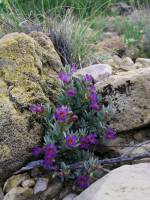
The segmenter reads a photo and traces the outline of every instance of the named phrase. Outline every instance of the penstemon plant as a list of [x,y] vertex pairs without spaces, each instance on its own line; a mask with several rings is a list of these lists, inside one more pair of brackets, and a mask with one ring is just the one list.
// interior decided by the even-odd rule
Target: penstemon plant
[[95,146],[101,143],[105,143],[109,139],[114,139],[116,136],[116,132],[111,128],[107,126],[110,119],[111,107],[107,102],[107,105],[101,95],[97,94],[94,84],[94,78],[90,75],[75,77],[74,73],[76,70],[76,65],[74,64],[70,66],[67,66],[60,72],[58,77],[61,82],[61,92],[58,96],[57,101],[57,108],[52,108],[49,104],[45,105],[35,104],[30,106],[30,111],[34,113],[40,113],[44,121],[45,131],[44,142],[43,146],[35,146],[32,151],[34,156],[42,158],[42,166],[48,170],[53,171],[53,176],[59,176],[62,180],[66,180],[70,179],[75,180],[76,185],[81,189],[88,187],[95,178],[93,174],[94,174],[95,165],[98,159],[94,153]]

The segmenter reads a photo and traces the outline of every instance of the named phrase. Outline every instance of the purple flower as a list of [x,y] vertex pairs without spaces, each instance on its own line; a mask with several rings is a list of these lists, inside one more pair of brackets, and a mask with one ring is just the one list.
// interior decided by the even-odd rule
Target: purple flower
[[69,147],[76,147],[77,141],[77,136],[75,135],[67,135],[66,138],[66,145]]
[[94,85],[91,85],[89,88],[89,94],[88,98],[93,102],[93,101],[97,101],[97,98],[96,89]]
[[107,128],[105,131],[105,136],[107,139],[111,139],[112,140],[116,138],[116,132],[111,128]]
[[97,101],[97,97],[96,93],[93,93],[91,92],[88,97],[92,102],[96,102]]
[[90,146],[88,137],[86,136],[81,136],[80,139],[80,148],[86,150],[88,150]]
[[29,106],[29,110],[33,113],[40,113],[44,111],[44,107],[40,104],[33,104]]
[[32,148],[32,154],[35,156],[39,156],[43,151],[43,150],[40,146],[36,146]]
[[97,112],[100,111],[100,106],[96,103],[98,102],[92,102],[89,106],[89,108],[96,110]]
[[92,133],[87,136],[87,137],[90,144],[96,144],[97,142],[97,135],[94,133]]
[[54,159],[56,157],[57,151],[56,146],[53,144],[49,144],[44,147],[45,157],[48,158],[48,157],[52,159]]
[[78,116],[77,115],[73,115],[71,118],[72,122],[76,122],[78,120]]
[[70,109],[66,106],[63,106],[56,108],[55,117],[58,122],[65,122],[68,117],[69,112],[70,114]]
[[59,75],[59,79],[65,83],[66,84],[70,82],[70,77],[67,73],[63,72],[60,72]]
[[90,88],[90,92],[96,93],[96,87],[94,85],[90,85],[89,90]]
[[71,72],[74,73],[77,71],[77,66],[74,62],[72,65],[71,63]]
[[74,97],[76,94],[77,93],[75,88],[71,88],[67,90],[67,96],[72,97]]
[[86,189],[90,184],[90,177],[88,176],[82,176],[84,175],[80,176],[76,179],[76,184],[78,188],[82,189]]
[[45,156],[43,162],[43,166],[46,170],[47,169],[51,166],[53,161],[51,157],[47,156]]
[[84,77],[84,81],[89,82],[87,83],[92,83],[93,84],[94,83],[94,79],[92,75],[86,74]]

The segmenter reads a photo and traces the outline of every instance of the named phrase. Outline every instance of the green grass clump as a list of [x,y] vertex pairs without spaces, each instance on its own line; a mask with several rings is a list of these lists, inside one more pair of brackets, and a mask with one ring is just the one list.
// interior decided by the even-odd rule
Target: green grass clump
[[95,56],[96,51],[95,49],[95,45],[94,45],[99,39],[100,31],[91,29],[92,23],[93,25],[92,20],[87,22],[86,19],[82,18],[78,18],[75,16],[73,16],[72,12],[68,11],[66,14],[63,18],[52,18],[52,22],[50,26],[50,33],[51,37],[56,49],[57,49],[60,56],[61,57],[64,64],[76,63],[81,66],[81,65],[90,64],[96,59]]
[[[0,0],[0,37],[8,33],[18,31],[25,31],[20,27],[20,23],[25,22],[30,23],[29,29],[34,30],[35,26],[50,36],[64,64],[77,63],[81,66],[83,66],[97,62],[98,59],[106,56],[102,55],[96,54],[95,44],[99,43],[101,33],[105,30],[107,22],[106,16],[111,15],[110,11],[110,7],[112,3],[120,2],[120,0]],[[146,25],[143,17],[136,24],[131,22],[126,16],[124,20],[119,20],[118,16],[113,16],[115,20],[113,24],[115,23],[116,30],[123,38],[129,47],[134,43],[140,43],[141,38]],[[132,5],[137,5],[142,7],[146,1],[138,0],[132,0],[126,1],[122,1],[123,2],[129,3]],[[150,0],[147,0],[147,4],[150,1]],[[122,29],[122,32],[119,30]]]

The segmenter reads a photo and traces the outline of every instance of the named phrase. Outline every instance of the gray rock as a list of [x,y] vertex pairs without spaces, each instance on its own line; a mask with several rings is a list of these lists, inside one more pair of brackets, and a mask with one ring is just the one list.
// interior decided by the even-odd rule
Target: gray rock
[[108,84],[103,85],[99,83],[96,84],[97,90],[103,91],[103,95],[107,98],[111,98],[113,106],[114,116],[112,123],[113,127],[119,132],[127,131],[132,130],[136,128],[147,127],[150,123],[150,72],[150,68],[142,68],[144,69],[131,70],[133,71],[119,73],[118,75],[114,75],[110,77],[107,83]]
[[126,165],[118,168],[112,171],[107,175],[93,184],[87,189],[81,193],[78,197],[74,198],[74,200],[101,200],[99,199],[106,200],[149,200],[150,194],[150,189],[149,191],[150,185],[150,180],[149,182],[150,176],[150,172],[149,167],[150,169],[150,163],[141,163],[143,164],[130,165]]
[[73,200],[77,195],[73,193],[71,193],[64,198],[62,199],[65,200]]
[[45,191],[47,189],[49,180],[46,178],[39,178],[36,183],[34,187],[34,194],[38,194],[37,193]]
[[24,187],[33,187],[35,184],[35,180],[33,179],[28,179],[24,181],[23,180],[22,185]]
[[120,57],[116,55],[111,58],[113,59],[108,60],[107,63],[111,65],[113,69],[113,72],[117,73],[115,72],[126,71],[135,70],[138,66],[136,67],[132,59],[129,57],[120,58]]
[[89,74],[93,76],[97,83],[98,82],[105,82],[112,73],[112,69],[111,66],[110,66],[107,64],[96,64],[94,65],[93,65],[86,67],[82,69],[80,69],[75,73],[75,77],[77,75],[84,75]]

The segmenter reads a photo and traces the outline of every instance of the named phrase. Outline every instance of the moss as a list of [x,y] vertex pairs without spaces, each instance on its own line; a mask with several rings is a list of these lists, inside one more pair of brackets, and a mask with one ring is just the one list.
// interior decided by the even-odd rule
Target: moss
[[[54,63],[60,63],[59,58],[57,62],[58,56],[55,51],[56,58],[52,56],[54,55],[50,53],[56,50],[51,49],[53,47],[42,47],[42,43],[40,44],[29,36],[22,33],[12,33],[0,39],[0,128],[0,184],[6,178],[12,174],[12,172],[21,167],[30,158],[31,154],[31,150],[34,145],[40,143],[41,141],[43,130],[42,126],[36,121],[31,125],[32,113],[28,111],[28,105],[32,103],[38,103],[53,102],[53,98],[57,92],[59,87],[58,85],[56,76],[57,76]],[[48,98],[48,94],[47,90],[51,92],[52,98],[50,99]],[[57,64],[57,69],[61,69],[60,68]]]
[[13,88],[10,93],[12,98],[20,104],[26,106],[31,103],[36,102],[47,102],[48,100],[43,92],[43,91],[39,85],[33,82],[29,81],[25,81],[21,82],[21,85],[19,85]]
[[[3,64],[0,70],[2,79],[14,87],[10,92],[11,100],[17,104],[21,105],[26,106],[31,103],[36,102],[45,102],[49,101],[47,97],[48,93],[54,94],[58,87],[58,84],[56,80],[56,72],[47,65],[47,61],[49,64],[51,61],[51,57],[54,56],[53,60],[57,58],[58,60],[58,55],[57,55],[51,42],[46,40],[46,38],[44,38],[44,42],[47,42],[48,44],[43,43],[45,47],[41,47],[34,39],[29,36],[22,33],[21,34],[17,33],[12,33],[14,34],[10,34],[10,37],[6,36],[0,40],[0,53],[1,61]],[[35,36],[37,41],[42,45],[41,43],[43,35],[42,33],[38,34],[34,33],[33,35]],[[44,87],[47,88],[47,83],[51,83],[49,89],[44,90]],[[49,53],[51,48],[52,55]],[[40,75],[42,71],[42,76]],[[40,37],[40,39],[37,38]]]

